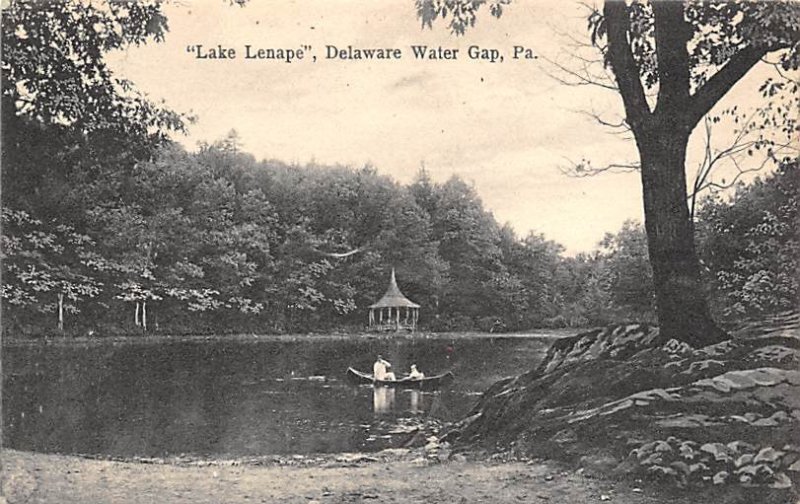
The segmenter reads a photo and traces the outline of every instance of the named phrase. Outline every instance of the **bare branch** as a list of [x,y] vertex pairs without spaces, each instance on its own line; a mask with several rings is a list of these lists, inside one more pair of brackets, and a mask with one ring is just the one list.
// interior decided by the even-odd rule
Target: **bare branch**
[[[623,132],[630,132],[630,127],[627,123],[623,117],[617,122],[611,122],[607,120],[602,118],[598,113],[594,111],[580,110],[571,110],[572,112],[587,116],[592,119],[599,124],[603,126],[608,127],[612,129],[620,129],[625,131]],[[619,132],[613,132],[618,134]]]
[[611,163],[600,166],[593,166],[590,160],[583,159],[579,162],[575,162],[567,157],[563,158],[569,163],[567,166],[559,165],[558,168],[562,173],[568,176],[578,178],[592,177],[604,173],[628,173],[640,170],[640,164],[635,162],[615,163]]
[[775,69],[779,76],[786,81],[791,82],[798,82],[798,79],[789,75],[785,73],[780,61],[771,61],[767,58],[766,54],[761,60],[762,62],[771,66]]
[[624,118],[620,118],[617,122],[612,122],[609,120],[604,118],[598,113],[592,110],[568,109],[570,112],[586,116],[598,124],[609,129],[610,130],[604,131],[608,134],[614,135],[626,141],[634,140],[630,127],[627,123]]
[[345,258],[365,250],[365,246],[360,248],[354,249],[343,253],[327,252],[321,251],[315,248],[312,248],[313,251],[321,255],[328,257],[340,259]]
[[705,189],[712,188],[719,190],[729,189],[735,186],[737,182],[741,179],[741,177],[749,173],[754,173],[763,169],[766,164],[771,159],[767,158],[764,158],[759,166],[751,168],[742,168],[736,160],[731,160],[737,169],[736,175],[728,182],[716,182],[710,181],[698,189],[701,191]]
[[571,86],[580,86],[591,85],[596,86],[617,92],[619,92],[613,80],[607,73],[603,75],[596,75],[590,72],[588,63],[584,61],[580,71],[573,70],[547,57],[540,55],[539,58],[547,62],[574,79],[570,80],[563,78],[549,72],[544,73],[560,83]]
[[[755,118],[765,110],[760,108],[755,110],[745,119],[733,138],[724,148],[714,149],[712,140],[713,120],[709,117],[704,117],[704,156],[698,167],[692,187],[687,197],[690,201],[690,215],[694,216],[698,195],[707,190],[725,190],[733,187],[746,175],[760,171],[771,161],[775,161],[780,153],[788,151],[800,152],[799,148],[790,140],[785,143],[777,144],[773,141],[764,139],[762,135],[754,139],[748,136],[763,130],[763,126],[755,126]],[[769,144],[770,152],[766,154],[758,165],[746,168],[742,166],[741,157],[750,157],[752,151]],[[719,182],[711,179],[711,175],[724,162],[728,162],[736,169],[736,173],[728,180],[723,179]]]

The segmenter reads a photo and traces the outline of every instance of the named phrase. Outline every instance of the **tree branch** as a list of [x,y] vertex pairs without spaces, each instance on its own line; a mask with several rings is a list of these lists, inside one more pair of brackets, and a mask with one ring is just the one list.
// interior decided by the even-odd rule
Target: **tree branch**
[[[777,143],[765,140],[760,136],[754,139],[748,137],[754,132],[760,132],[760,128],[753,130],[754,118],[764,109],[756,109],[743,122],[732,141],[724,148],[714,149],[712,139],[712,125],[714,121],[708,115],[704,117],[705,134],[704,156],[699,166],[692,185],[692,189],[688,195],[690,202],[690,215],[694,218],[698,195],[702,192],[709,189],[718,190],[732,189],[743,176],[760,171],[770,161],[777,162],[778,154],[786,151],[799,152],[791,140],[785,143]],[[727,182],[724,178],[719,182],[711,179],[712,174],[724,162],[729,162],[737,171]],[[747,168],[742,166],[740,158],[749,157],[760,148],[769,147],[769,151],[764,157],[759,164]]]
[[689,56],[687,45],[692,35],[691,27],[684,17],[684,3],[668,0],[658,0],[652,2],[654,21],[656,50],[659,86],[657,103],[655,114],[664,113],[671,116],[681,116],[689,98],[690,74]]
[[688,115],[687,119],[689,128],[693,128],[733,86],[737,82],[767,53],[767,49],[759,49],[749,46],[732,56],[727,64],[716,73],[689,98]]
[[583,115],[593,120],[600,125],[610,129],[609,133],[622,136],[626,139],[633,139],[630,137],[631,129],[623,117],[618,120],[619,121],[613,122],[604,118],[597,112],[593,110],[582,110],[577,109],[569,111]]
[[612,80],[606,76],[601,76],[590,73],[589,64],[584,62],[581,71],[573,70],[549,58],[540,55],[539,58],[550,64],[568,76],[574,78],[574,80],[570,80],[558,76],[552,73],[545,71],[546,75],[560,83],[570,86],[578,86],[593,85],[617,92],[619,91],[616,85],[614,85]]
[[607,28],[608,50],[609,59],[622,97],[626,113],[626,119],[631,128],[635,131],[641,127],[642,123],[650,118],[651,114],[640,78],[638,68],[632,53],[629,40],[630,22],[630,16],[626,3],[621,0],[607,0],[604,5],[604,15]]
[[567,166],[558,166],[559,170],[565,175],[576,178],[582,178],[594,176],[604,173],[628,173],[640,170],[640,164],[635,162],[621,163],[611,163],[597,167],[592,165],[590,160],[584,159],[577,163],[566,157],[563,158],[570,164]]
[[329,257],[340,259],[345,258],[363,251],[365,250],[365,247],[362,247],[341,253],[331,252],[326,252],[319,250],[315,248],[312,248],[313,251],[319,254],[324,256]]

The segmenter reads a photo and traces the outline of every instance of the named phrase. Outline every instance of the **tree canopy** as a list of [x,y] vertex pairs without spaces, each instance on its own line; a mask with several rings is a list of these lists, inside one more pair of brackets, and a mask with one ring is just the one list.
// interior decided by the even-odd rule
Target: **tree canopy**
[[104,59],[108,52],[152,41],[162,41],[167,28],[167,20],[161,11],[161,1],[85,2],[55,0],[51,1],[13,1],[3,12],[3,105],[23,117],[32,119],[47,125],[61,125],[85,134],[107,134],[118,137],[146,138],[173,129],[183,129],[181,117],[167,109],[153,104],[135,90],[132,83],[114,76]]
[[[306,331],[365,325],[365,308],[382,294],[393,266],[404,294],[422,306],[422,327],[437,330],[476,329],[494,331],[655,319],[659,277],[645,259],[645,229],[632,222],[605,238],[592,253],[565,258],[562,246],[535,232],[521,237],[487,211],[473,186],[458,177],[436,182],[423,169],[411,184],[401,185],[372,167],[293,165],[247,155],[236,132],[191,152],[169,141],[169,133],[186,127],[182,116],[153,104],[111,73],[103,60],[108,51],[163,38],[167,25],[158,2],[14,2],[3,16],[2,244],[4,330],[10,333],[93,330],[108,333],[143,331],[177,332]],[[738,317],[784,310],[797,294],[796,280],[789,274],[796,266],[796,161],[787,161],[779,174],[742,188],[730,202],[720,197],[703,201],[697,214],[703,272],[722,295],[711,300],[716,312]],[[471,25],[482,2],[469,2],[463,9],[454,1],[417,4],[430,15],[466,15]],[[489,4],[496,16],[508,2]],[[785,59],[791,69],[797,61]]]

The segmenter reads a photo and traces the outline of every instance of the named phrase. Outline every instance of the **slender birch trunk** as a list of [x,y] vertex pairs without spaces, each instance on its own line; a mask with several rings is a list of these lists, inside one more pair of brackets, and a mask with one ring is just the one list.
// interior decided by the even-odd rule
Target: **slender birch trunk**
[[64,329],[64,315],[63,300],[64,294],[59,292],[58,297],[58,328],[61,333]]

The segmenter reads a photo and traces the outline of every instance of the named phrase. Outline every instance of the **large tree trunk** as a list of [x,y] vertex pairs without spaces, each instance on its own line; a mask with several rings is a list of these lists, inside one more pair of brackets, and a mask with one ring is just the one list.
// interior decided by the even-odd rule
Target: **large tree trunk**
[[728,337],[715,323],[710,314],[700,280],[700,267],[695,248],[693,223],[689,213],[686,196],[685,162],[689,133],[673,126],[663,124],[658,128],[636,136],[640,154],[645,218],[650,262],[653,270],[658,320],[662,337],[676,339],[697,347],[718,342]]
[[697,347],[715,343],[728,337],[713,321],[701,286],[699,262],[695,251],[693,225],[687,206],[685,164],[688,139],[696,124],[714,105],[763,55],[763,51],[744,49],[732,57],[729,62],[691,95],[690,90],[691,60],[688,47],[694,32],[685,15],[683,1],[653,0],[654,32],[658,85],[656,109],[651,108],[642,82],[640,69],[631,46],[631,14],[627,3],[620,0],[606,0],[603,11],[608,41],[608,57],[623,101],[627,122],[634,134],[640,156],[646,227],[650,260],[654,276],[657,313],[662,337],[683,341]]

